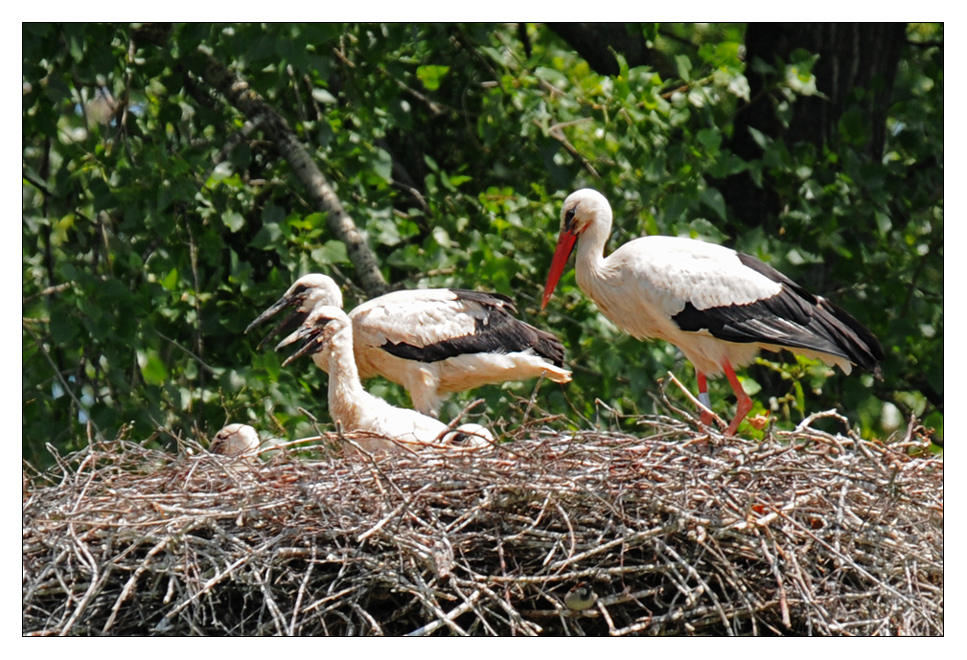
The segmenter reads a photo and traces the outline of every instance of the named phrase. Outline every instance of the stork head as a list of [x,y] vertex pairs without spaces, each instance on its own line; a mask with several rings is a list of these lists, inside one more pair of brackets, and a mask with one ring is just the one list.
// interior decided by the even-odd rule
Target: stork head
[[234,423],[226,426],[219,430],[209,445],[209,452],[229,457],[247,457],[251,458],[257,455],[260,445],[260,441],[257,431],[251,426],[244,424]]
[[284,367],[299,357],[316,353],[330,345],[335,334],[350,325],[351,321],[341,308],[329,305],[317,305],[307,316],[300,327],[281,341],[274,350],[279,351],[282,347],[299,342],[303,342],[296,351],[283,362]]
[[542,299],[542,309],[546,306],[563,272],[565,266],[576,244],[578,237],[592,225],[605,224],[610,230],[611,218],[611,209],[606,197],[592,189],[582,189],[572,193],[566,198],[561,211],[561,230],[549,272]]
[[245,333],[285,308],[292,307],[293,311],[260,342],[259,349],[276,335],[293,322],[301,323],[312,309],[320,305],[330,305],[342,308],[343,302],[341,291],[332,278],[322,274],[315,273],[303,276],[296,280],[283,296],[262,313],[245,328]]
[[481,425],[472,423],[468,423],[460,426],[455,429],[444,434],[442,441],[444,445],[467,448],[482,447],[492,446],[496,441],[492,433],[485,427]]
[[300,310],[307,311],[318,305],[328,305],[343,308],[343,296],[338,286],[331,277],[317,273],[313,273],[301,277],[294,282],[283,298],[288,298],[299,305]]

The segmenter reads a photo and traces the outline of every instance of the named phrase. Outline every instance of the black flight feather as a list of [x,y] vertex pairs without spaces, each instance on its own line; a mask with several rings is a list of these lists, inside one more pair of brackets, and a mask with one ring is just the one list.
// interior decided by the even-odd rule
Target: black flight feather
[[405,343],[395,344],[391,342],[384,343],[381,348],[394,356],[410,360],[431,363],[466,354],[523,352],[529,349],[559,367],[563,366],[564,356],[564,345],[553,335],[521,321],[511,314],[517,310],[511,299],[503,295],[460,289],[451,289],[458,299],[478,303],[486,309],[487,313],[484,317],[475,319],[475,327],[472,333],[421,347]]
[[705,329],[715,338],[738,343],[766,343],[793,349],[797,348],[816,351],[843,358],[875,374],[879,373],[877,362],[884,358],[883,350],[875,336],[847,312],[823,298],[810,293],[772,267],[748,255],[736,253],[743,264],[783,286],[776,295],[748,304],[723,306],[700,310],[688,302],[683,310],[672,318],[683,331],[697,332]]

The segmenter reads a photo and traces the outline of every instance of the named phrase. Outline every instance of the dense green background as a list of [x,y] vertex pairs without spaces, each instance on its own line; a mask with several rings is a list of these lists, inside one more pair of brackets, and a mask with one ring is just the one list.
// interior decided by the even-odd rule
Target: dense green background
[[[280,355],[255,350],[259,337],[243,336],[242,329],[301,273],[325,271],[344,286],[348,308],[365,299],[343,244],[334,240],[274,142],[207,84],[198,65],[199,47],[241,77],[287,121],[369,239],[388,284],[409,287],[461,286],[505,293],[516,299],[523,319],[556,332],[565,343],[576,380],[567,386],[544,384],[531,415],[563,415],[557,426],[615,423],[616,415],[656,412],[655,396],[668,369],[692,387],[695,374],[673,346],[630,339],[601,316],[567,273],[544,315],[538,301],[558,231],[560,203],[570,191],[590,185],[607,195],[616,211],[612,247],[642,234],[661,233],[718,241],[756,255],[811,289],[837,301],[876,333],[886,349],[882,383],[860,373],[848,378],[811,362],[770,355],[744,372],[746,388],[788,428],[811,412],[837,407],[867,436],[884,437],[912,411],[943,434],[943,27],[936,24],[909,24],[892,80],[871,76],[870,91],[858,87],[837,105],[820,140],[799,135],[795,117],[807,101],[826,103],[818,65],[836,56],[798,49],[783,57],[750,56],[745,25],[637,25],[627,29],[647,55],[612,58],[613,75],[600,74],[550,25],[30,25],[23,28],[23,454],[28,461],[46,463],[45,442],[66,450],[87,442],[87,419],[94,434],[171,442],[170,435],[210,435],[227,421],[248,421],[267,433],[290,437],[312,432],[301,405],[327,423],[324,376],[306,359],[282,370]],[[533,383],[456,395],[443,412],[446,419],[477,395],[487,397],[485,421],[500,429],[518,425]],[[777,209],[752,220],[735,210],[737,176],[745,176]],[[367,387],[395,403],[409,404],[404,391],[377,379]],[[728,417],[732,397],[724,380],[713,383],[713,402]],[[740,121],[751,100],[767,112],[770,128]],[[756,157],[737,155],[739,137],[753,139]],[[685,409],[689,405],[670,387],[667,393]]]

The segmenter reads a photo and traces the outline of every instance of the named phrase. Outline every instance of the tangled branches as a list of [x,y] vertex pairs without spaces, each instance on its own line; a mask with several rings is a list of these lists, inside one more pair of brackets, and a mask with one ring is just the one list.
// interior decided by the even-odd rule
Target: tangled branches
[[63,459],[49,473],[24,478],[23,627],[24,634],[231,634],[235,635],[480,634],[943,634],[943,459],[909,455],[926,444],[913,438],[890,446],[803,428],[758,442],[708,437],[664,418],[648,418],[650,436],[588,431],[567,434],[540,428],[521,430],[510,442],[486,449],[427,448],[388,455],[340,454],[319,444],[313,457],[279,454],[255,465],[208,455],[197,447],[173,456],[122,441],[95,445]]

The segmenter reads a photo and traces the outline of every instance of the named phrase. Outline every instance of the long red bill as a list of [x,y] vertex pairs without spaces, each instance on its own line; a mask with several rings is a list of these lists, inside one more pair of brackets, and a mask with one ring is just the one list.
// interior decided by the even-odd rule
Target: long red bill
[[577,235],[567,230],[563,230],[560,235],[555,251],[549,271],[548,279],[544,291],[542,301],[542,309],[545,308],[561,276],[577,240]]

